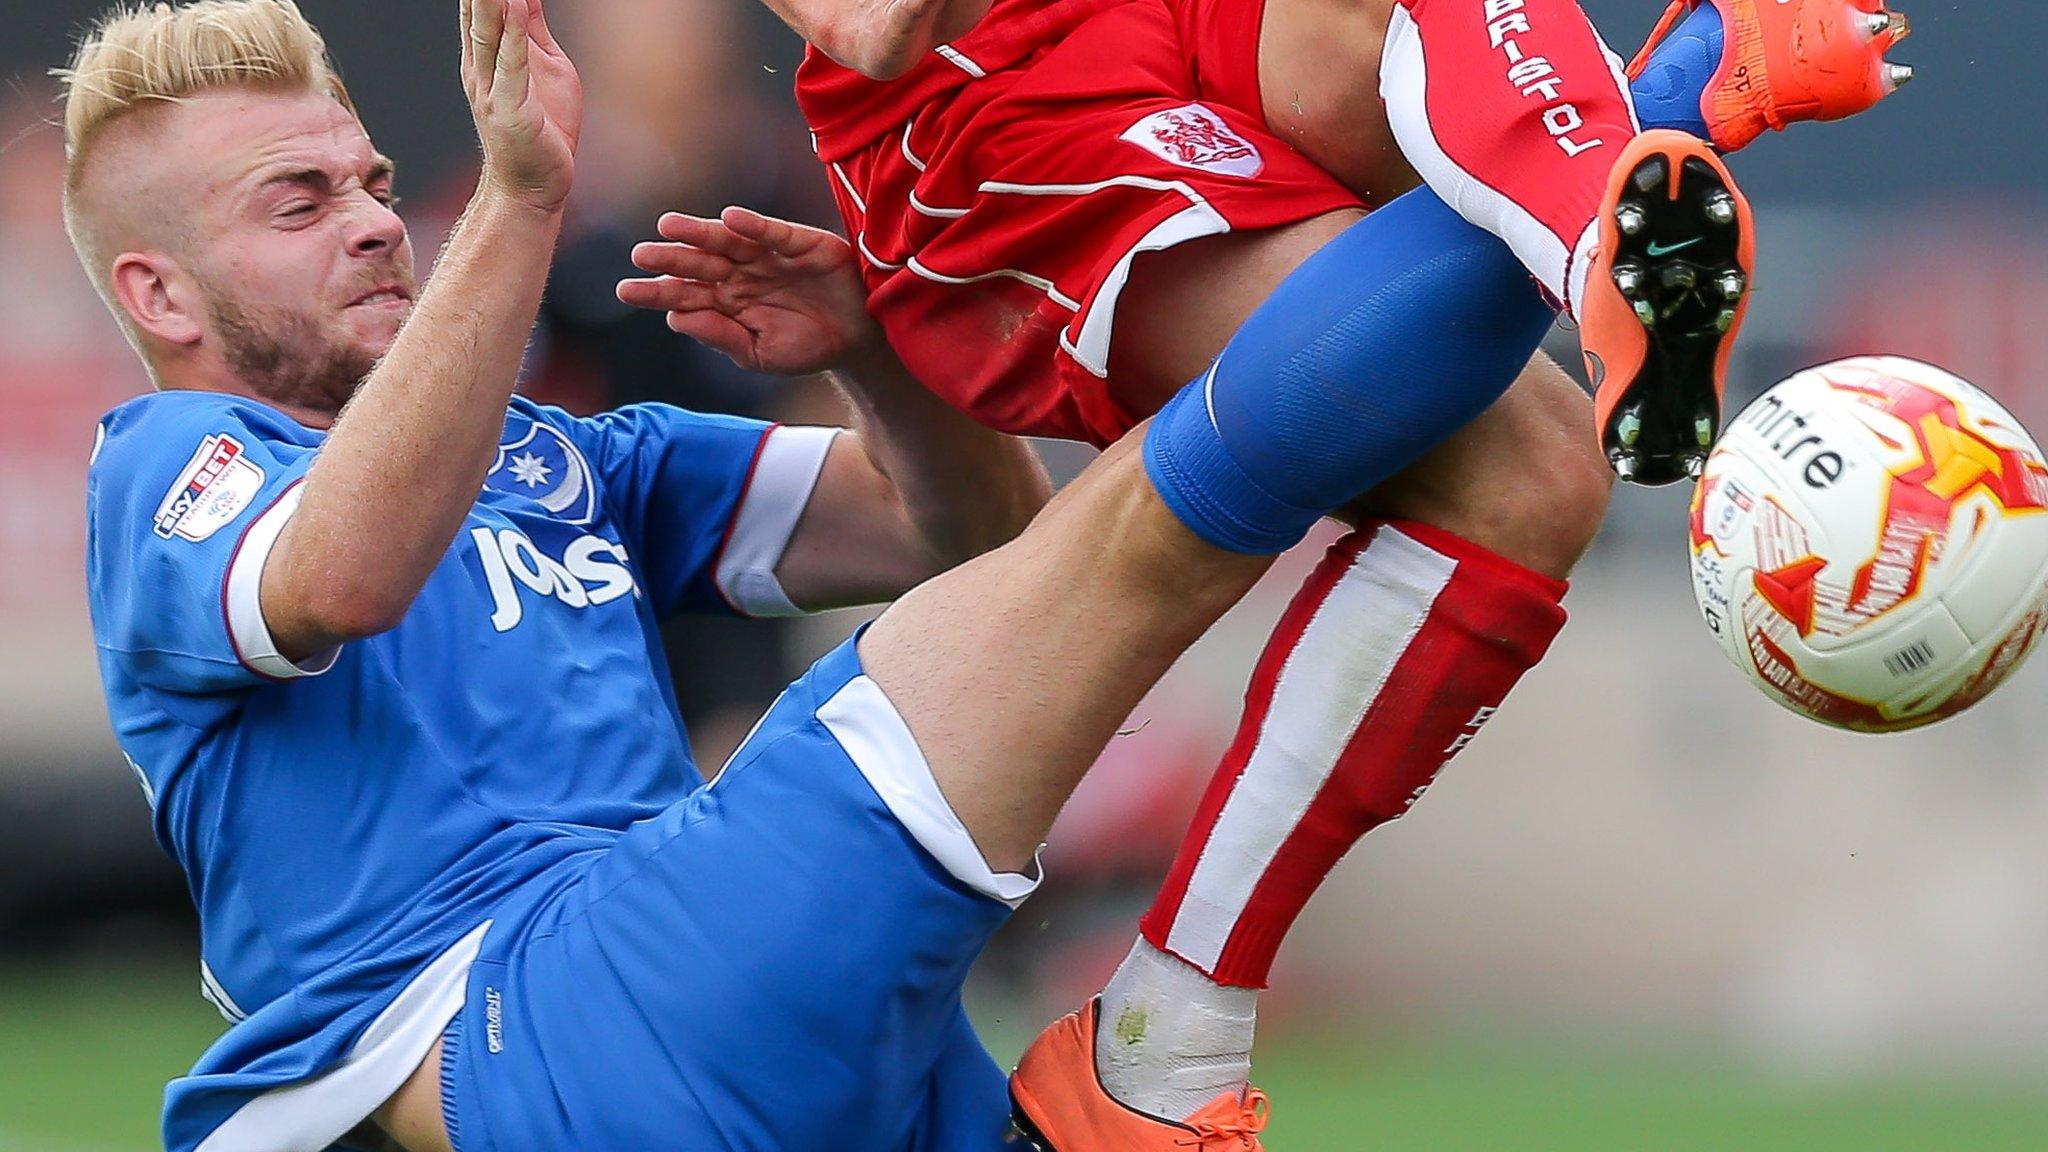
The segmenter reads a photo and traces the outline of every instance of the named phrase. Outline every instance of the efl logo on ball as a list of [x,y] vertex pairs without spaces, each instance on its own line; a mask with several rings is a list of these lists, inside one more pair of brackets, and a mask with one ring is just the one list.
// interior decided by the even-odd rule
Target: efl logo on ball
[[1827,723],[1863,732],[1898,731],[1952,717],[1985,697],[2025,660],[2048,623],[2048,461],[2012,415],[1976,387],[1932,365],[1895,357],[1867,357],[1810,368],[1769,390],[1735,420],[1711,456],[1693,502],[1690,537],[1692,574],[1698,604],[1728,656],[1779,703]]

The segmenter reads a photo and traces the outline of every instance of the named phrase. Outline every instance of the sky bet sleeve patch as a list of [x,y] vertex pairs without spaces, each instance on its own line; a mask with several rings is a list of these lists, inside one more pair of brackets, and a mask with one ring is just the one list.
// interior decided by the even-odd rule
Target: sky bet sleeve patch
[[235,519],[261,491],[266,476],[262,468],[246,458],[242,442],[224,433],[206,436],[185,468],[181,471],[157,511],[154,523],[156,535],[165,539],[179,537],[192,542],[203,542]]

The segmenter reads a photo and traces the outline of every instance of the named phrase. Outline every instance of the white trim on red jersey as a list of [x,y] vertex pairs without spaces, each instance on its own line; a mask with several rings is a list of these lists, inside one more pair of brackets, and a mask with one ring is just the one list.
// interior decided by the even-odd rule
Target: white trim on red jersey
[[832,162],[829,167],[855,205],[857,209],[865,215],[867,211],[866,202],[844,170],[841,164],[837,162]]
[[1079,311],[1080,304],[1059,291],[1052,281],[1021,270],[1005,268],[963,277],[947,275],[930,269],[913,256],[908,259],[905,266],[916,275],[936,282],[954,285],[963,285],[1001,278],[1015,279],[1045,292],[1053,302],[1071,311]]
[[923,215],[938,218],[959,218],[968,215],[970,208],[941,208],[928,205],[919,199],[914,188],[907,196],[912,209]]
[[905,160],[917,171],[922,172],[927,169],[927,163],[919,158],[911,151],[910,138],[915,121],[905,121],[904,129],[900,141],[901,152]]
[[984,78],[986,74],[985,68],[946,43],[935,46],[934,51],[943,58],[976,79]]

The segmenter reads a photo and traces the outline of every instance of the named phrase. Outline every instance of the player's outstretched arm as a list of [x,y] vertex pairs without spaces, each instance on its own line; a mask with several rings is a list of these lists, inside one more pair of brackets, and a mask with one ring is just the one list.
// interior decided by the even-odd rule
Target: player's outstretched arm
[[265,566],[261,590],[262,612],[283,656],[298,660],[395,626],[448,548],[479,491],[496,449],[521,357],[536,314],[572,180],[582,94],[574,67],[549,32],[540,0],[461,0],[462,74],[485,155],[477,192],[402,333],[338,418],[306,480],[300,503]]
[[908,71],[922,55],[936,46],[966,34],[988,11],[991,0],[766,0],[769,7],[803,38],[833,60],[875,80],[891,80]]
[[865,293],[850,246],[830,233],[730,207],[717,220],[671,213],[658,225],[666,241],[638,245],[634,263],[654,276],[622,282],[618,295],[627,303],[667,312],[671,328],[714,347],[750,370],[787,374],[830,372],[853,406],[855,433],[837,440],[775,575],[794,603],[809,610],[882,600],[1015,537],[1046,502],[1051,488],[1035,455],[1024,442],[983,428],[939,400],[904,369],[865,310]]

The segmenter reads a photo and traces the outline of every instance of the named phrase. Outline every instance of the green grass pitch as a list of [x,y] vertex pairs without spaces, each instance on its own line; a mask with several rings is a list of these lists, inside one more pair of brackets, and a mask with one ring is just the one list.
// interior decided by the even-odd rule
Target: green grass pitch
[[[2040,1150],[2048,1147],[2048,1089],[1912,1082],[1784,1083],[1728,1063],[1680,1055],[1627,1055],[1532,1043],[1363,1041],[1283,1034],[1262,1037],[1258,1076],[1277,1106],[1266,1144],[1277,1152],[1870,1152]],[[219,1032],[221,1021],[198,997],[194,974],[150,966],[66,972],[0,970],[0,1152],[139,1152],[154,1147],[160,1088]],[[1022,1038],[1001,1033],[996,1044],[1007,1055]]]

